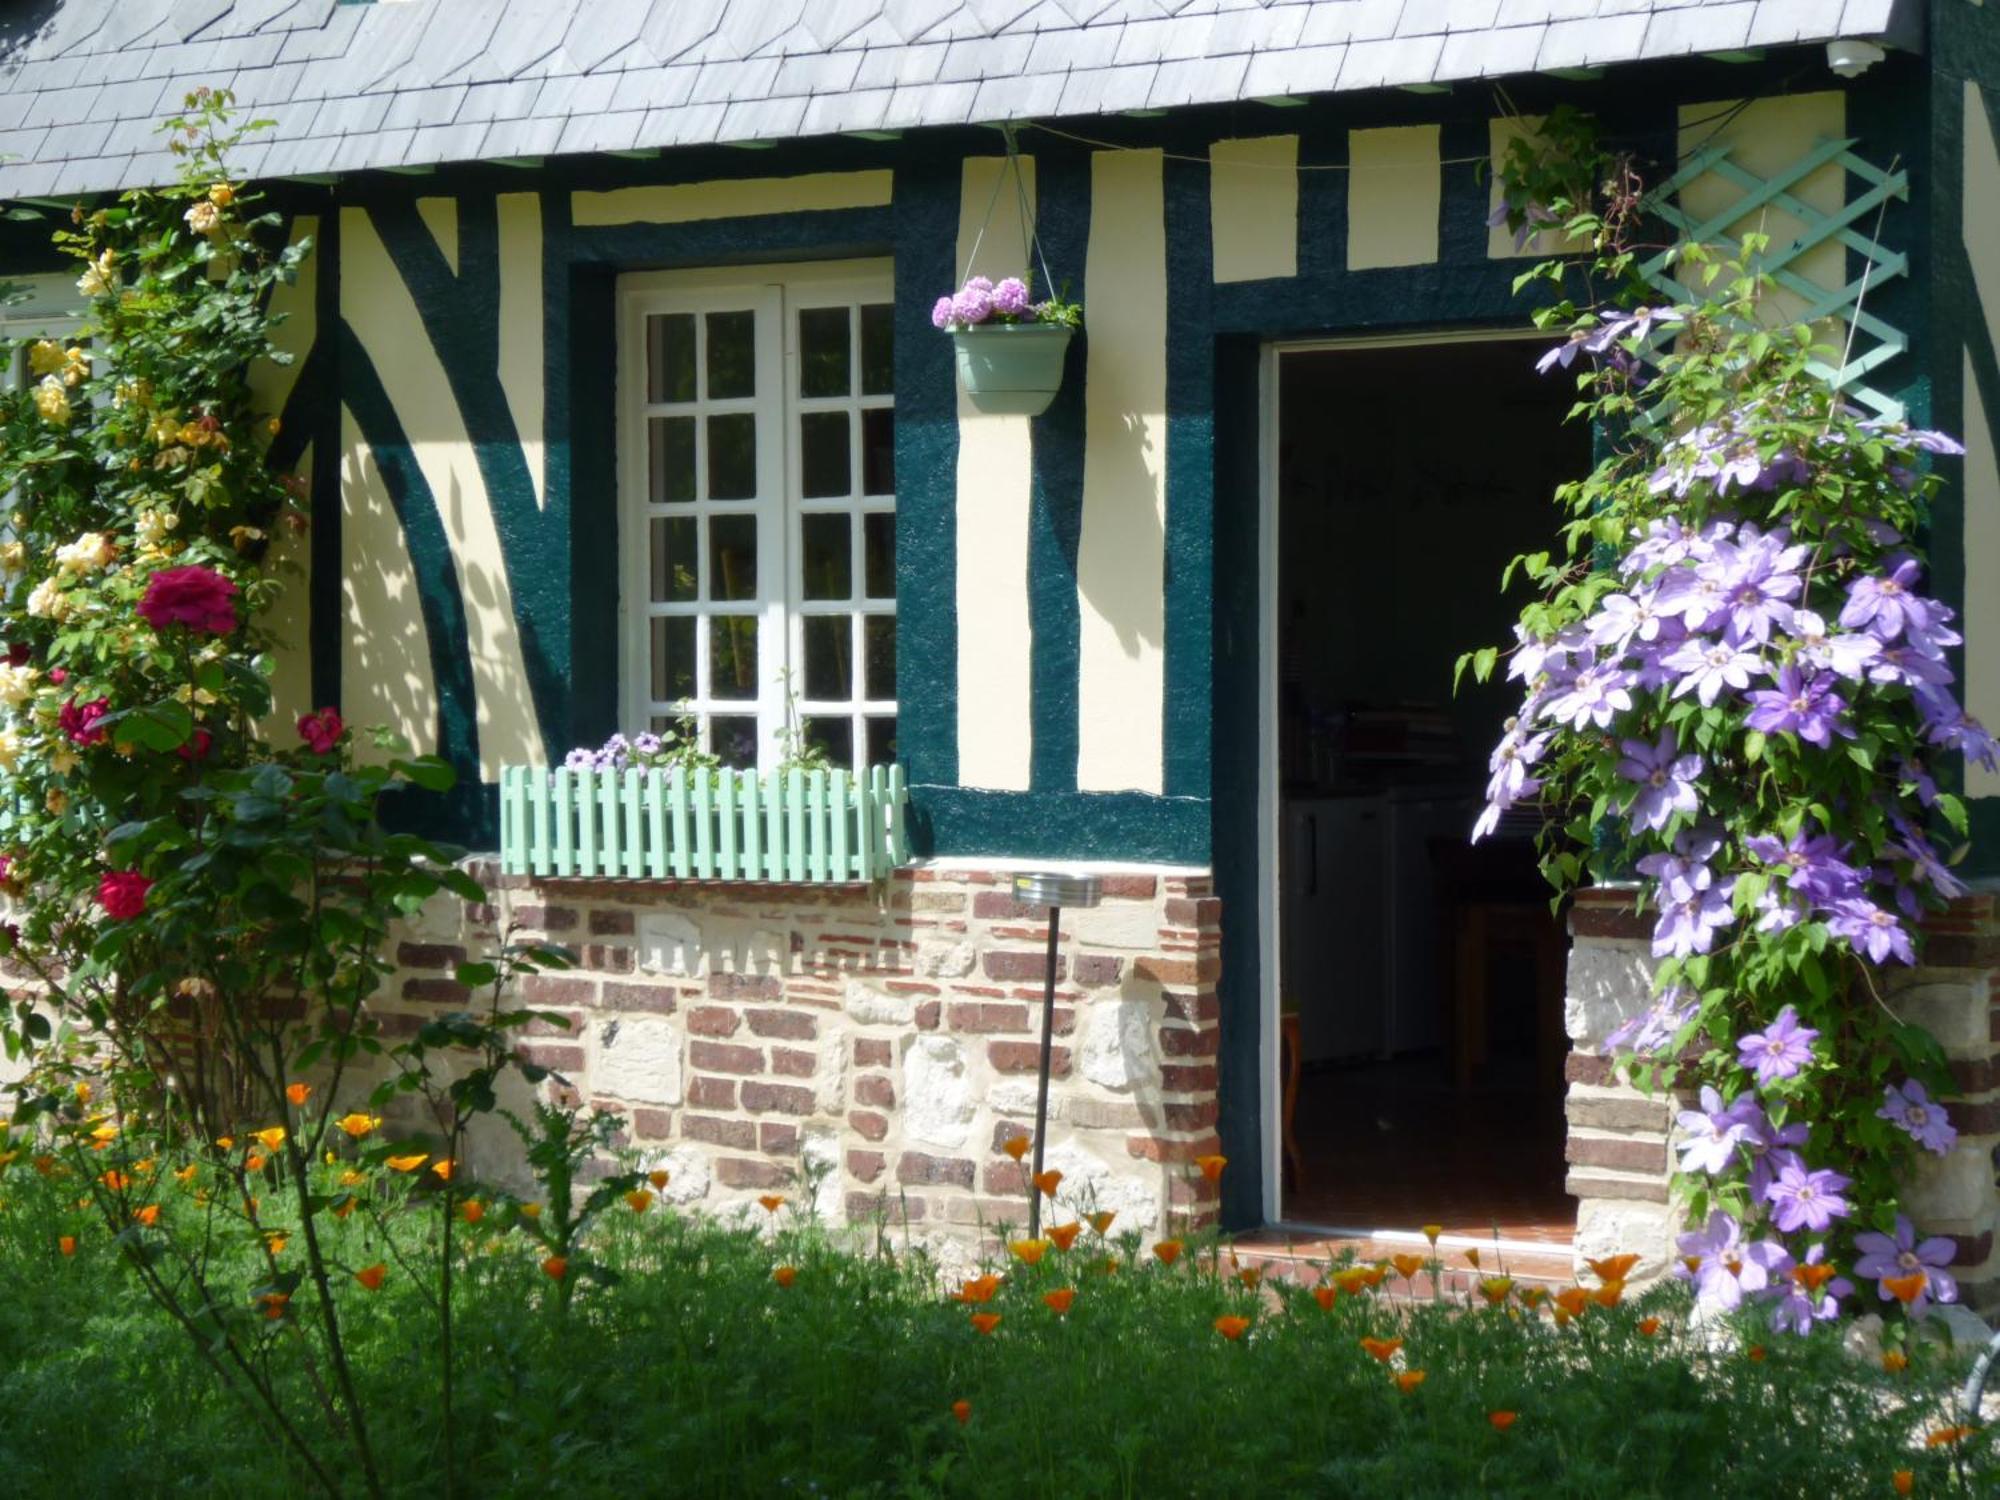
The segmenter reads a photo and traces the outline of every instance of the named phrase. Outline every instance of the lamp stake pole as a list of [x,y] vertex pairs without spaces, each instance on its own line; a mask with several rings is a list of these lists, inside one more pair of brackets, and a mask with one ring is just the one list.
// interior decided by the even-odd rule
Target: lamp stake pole
[[[1039,1179],[1044,1171],[1044,1151],[1052,1059],[1053,1012],[1057,975],[1061,907],[1052,904],[1048,910],[1048,932],[1035,1131],[1033,1141],[1033,1179]],[[1031,1179],[1029,1186],[1030,1212],[1029,1239],[1039,1238],[1041,1193],[1039,1183]]]

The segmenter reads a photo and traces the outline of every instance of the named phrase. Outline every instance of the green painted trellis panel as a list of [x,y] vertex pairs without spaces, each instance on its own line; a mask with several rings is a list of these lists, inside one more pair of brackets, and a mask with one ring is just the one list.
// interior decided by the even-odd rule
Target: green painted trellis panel
[[[1744,261],[1805,303],[1798,320],[1810,323],[1836,317],[1853,331],[1836,367],[1816,359],[1808,362],[1811,372],[1885,419],[1903,420],[1906,404],[1867,383],[1864,377],[1910,347],[1909,336],[1868,308],[1867,294],[1910,272],[1908,257],[1855,228],[1892,200],[1909,200],[1909,174],[1897,166],[1881,169],[1853,152],[1854,139],[1825,141],[1766,179],[1730,160],[1731,145],[1719,143],[1694,153],[1649,195],[1645,207],[1677,231],[1681,242],[1724,248],[1732,260]],[[1743,256],[1740,238],[1731,236],[1727,228],[1767,209],[1778,209],[1806,226],[1794,242],[1753,258]],[[1799,273],[1794,263],[1829,240],[1861,257],[1861,273],[1841,287],[1827,287]],[[1867,185],[1831,215],[1798,197],[1792,189],[1830,163]],[[1733,184],[1742,194],[1718,215],[1699,220],[1681,208],[1680,196],[1688,185],[1711,174]],[[1652,286],[1679,302],[1699,301],[1702,297],[1677,278],[1670,251],[1663,251],[1642,263],[1639,271]]]
[[841,771],[792,772],[766,777],[738,770],[581,770],[510,766],[501,771],[501,866],[504,873],[563,878],[676,879],[818,883],[873,881],[908,859],[907,788],[900,767],[871,767],[863,776]]

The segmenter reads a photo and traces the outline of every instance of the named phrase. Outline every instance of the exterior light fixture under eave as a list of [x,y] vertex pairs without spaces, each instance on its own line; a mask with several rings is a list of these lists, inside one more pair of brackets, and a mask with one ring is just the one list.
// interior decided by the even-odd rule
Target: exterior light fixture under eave
[[1840,39],[1827,43],[1826,51],[1828,68],[1840,78],[1855,78],[1886,58],[1885,50],[1878,44],[1857,39]]

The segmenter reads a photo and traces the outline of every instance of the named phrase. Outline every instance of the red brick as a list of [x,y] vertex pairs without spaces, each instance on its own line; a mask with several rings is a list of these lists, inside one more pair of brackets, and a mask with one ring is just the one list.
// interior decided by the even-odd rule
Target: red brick
[[711,974],[708,985],[710,993],[717,998],[743,1000],[778,1000],[783,998],[783,977],[778,975],[740,974],[720,972]]
[[767,1121],[759,1124],[759,1149],[768,1155],[781,1156],[795,1156],[799,1150],[800,1135],[796,1126],[777,1122]]
[[1026,1005],[955,1001],[948,1005],[946,1015],[948,1027],[954,1032],[974,1034],[1019,1034],[1028,1031],[1029,1013]]
[[765,1071],[763,1053],[756,1048],[731,1044],[694,1040],[689,1043],[689,1061],[693,1067],[709,1071],[739,1074],[760,1074]]
[[852,1111],[848,1116],[848,1124],[861,1138],[873,1142],[883,1141],[888,1133],[888,1121],[882,1114],[866,1111]]
[[931,999],[918,1005],[915,1012],[915,1023],[919,1030],[932,1031],[937,1029],[939,1023],[941,1008],[940,1002]]
[[577,910],[565,907],[522,904],[512,908],[511,916],[518,926],[548,932],[568,931],[577,927],[579,920]]
[[1167,991],[1163,993],[1166,1019],[1184,1021],[1192,1025],[1201,1025],[1220,1019],[1220,1005],[1214,990],[1203,989],[1194,991]]
[[754,1113],[774,1112],[802,1116],[814,1114],[816,1101],[812,1090],[795,1085],[772,1084],[747,1079],[740,1087],[741,1108]]
[[1032,1132],[1023,1124],[1004,1120],[995,1123],[992,1134],[992,1149],[996,1152],[1002,1151],[1008,1140],[1018,1138],[1032,1142]]
[[986,1164],[983,1176],[983,1191],[998,1196],[1023,1196],[1027,1190],[1027,1169],[1025,1165],[1008,1160]]
[[516,1048],[516,1055],[523,1061],[553,1070],[564,1071],[581,1071],[587,1061],[582,1047],[543,1043],[524,1043]]
[[672,1135],[672,1111],[660,1109],[637,1108],[632,1111],[632,1119],[635,1131],[642,1138],[664,1139]]
[[414,1015],[371,1011],[369,1017],[376,1035],[383,1037],[413,1037],[426,1023],[426,1018]]
[[1119,980],[1123,967],[1123,959],[1109,955],[1083,954],[1077,956],[1074,968],[1075,983],[1088,987],[1098,987],[1116,984]]
[[2000,1086],[2000,1057],[1971,1060],[1952,1060],[1949,1065],[1956,1095],[1966,1096],[1981,1094]]
[[853,1043],[853,1061],[858,1066],[889,1066],[893,1060],[893,1044],[886,1040],[858,1038]]
[[397,963],[405,967],[431,969],[452,969],[466,961],[466,950],[458,945],[403,942],[397,948]]
[[896,1091],[892,1080],[885,1075],[869,1074],[857,1076],[854,1082],[854,1095],[856,1102],[884,1109],[894,1108],[896,1101]]
[[1171,958],[1152,954],[1136,956],[1133,962],[1133,972],[1136,977],[1154,979],[1163,985],[1190,988],[1212,983],[1220,976],[1220,954],[1213,952],[1204,952],[1193,958]]
[[1184,1065],[1166,1064],[1161,1067],[1161,1085],[1164,1093],[1206,1093],[1216,1091],[1219,1081],[1218,1068],[1214,1065]]
[[591,911],[588,918],[588,931],[592,936],[629,936],[635,932],[635,916],[630,910],[598,908]]
[[847,1219],[854,1224],[864,1224],[874,1221],[878,1216],[893,1223],[922,1221],[926,1218],[927,1206],[925,1199],[900,1196],[892,1202],[884,1192],[871,1193],[849,1193],[846,1199]]
[[790,1183],[791,1175],[788,1168],[767,1162],[734,1158],[723,1158],[716,1161],[714,1168],[716,1179],[726,1187],[768,1189],[786,1186]]
[[690,1035],[720,1038],[732,1037],[740,1028],[742,1021],[741,1013],[730,1007],[707,1005],[698,1005],[688,1009],[686,1021]]
[[974,1185],[975,1165],[971,1160],[939,1157],[917,1152],[903,1152],[898,1160],[896,1176],[899,1183],[910,1185],[947,1185],[969,1189]]
[[1124,875],[1112,874],[1102,877],[1102,894],[1107,899],[1152,900],[1157,896],[1158,878],[1152,875]]
[[1127,1151],[1132,1157],[1159,1162],[1191,1163],[1199,1156],[1213,1153],[1219,1144],[1213,1136],[1187,1141],[1164,1140],[1150,1136],[1128,1136],[1126,1140]]
[[773,1047],[770,1051],[771,1069],[776,1075],[792,1077],[813,1077],[817,1071],[817,1059],[814,1053],[791,1048]]
[[1565,1143],[1565,1161],[1577,1165],[1629,1171],[1665,1172],[1667,1165],[1667,1149],[1664,1141],[1570,1136]]
[[522,1034],[531,1037],[556,1037],[571,1038],[580,1034],[583,1020],[581,1012],[544,1012],[531,1019],[523,1029]]
[[402,997],[407,1000],[463,1007],[471,1002],[471,990],[454,979],[410,977],[403,981],[401,989]]
[[[988,1058],[994,1069],[1004,1073],[1036,1073],[1039,1066],[1039,1044],[1034,1042],[1010,1041],[994,1041],[988,1043]],[[1068,1048],[1056,1045],[1052,1048],[1051,1077],[1067,1078],[1071,1071],[1071,1054]]]
[[846,1164],[848,1172],[863,1182],[873,1182],[880,1178],[886,1167],[886,1156],[881,1152],[850,1148],[846,1153]]
[[736,1080],[705,1075],[695,1075],[690,1080],[687,1092],[687,1101],[690,1106],[704,1109],[732,1111],[737,1107]]
[[630,947],[606,944],[588,944],[582,950],[582,966],[587,969],[607,973],[631,973],[634,967],[634,955]]
[[[1005,982],[1045,982],[1047,972],[1046,953],[1027,950],[990,950],[982,955],[982,970],[989,979]],[[1058,954],[1056,972],[1057,982],[1062,982],[1065,972],[1065,958]]]
[[523,977],[520,982],[520,994],[525,1001],[536,1004],[579,1005],[588,1006],[597,1003],[598,987],[596,980],[585,977],[553,974],[531,974]]
[[1177,1027],[1162,1027],[1158,1034],[1164,1055],[1185,1057],[1216,1056],[1219,1050],[1219,1029],[1215,1027],[1192,1029]]
[[1211,898],[1170,898],[1165,904],[1164,912],[1167,925],[1183,928],[1213,928],[1219,926],[1221,915],[1221,901]]
[[1016,901],[1009,890],[982,890],[974,894],[972,913],[975,918],[984,920],[1031,921],[1041,916],[1045,909],[1030,906]]
[[1218,1117],[1218,1108],[1216,1099],[1210,1098],[1193,1103],[1167,1103],[1163,1105],[1164,1123],[1167,1129],[1184,1132],[1205,1129],[1214,1126]]
[[751,1121],[723,1119],[683,1113],[680,1133],[689,1140],[738,1149],[753,1149],[756,1144],[756,1127]]
[[1962,1136],[1979,1136],[2000,1134],[2000,1100],[1988,1099],[1975,1102],[1955,1102],[1950,1108],[1950,1121]]
[[672,986],[640,983],[605,983],[602,988],[602,1005],[604,1009],[638,1011],[666,1014],[676,1012],[680,994]]
[[751,1031],[761,1037],[795,1040],[815,1040],[818,1033],[817,1019],[811,1013],[795,1009],[777,1009],[760,1008],[748,1010],[747,1015]]

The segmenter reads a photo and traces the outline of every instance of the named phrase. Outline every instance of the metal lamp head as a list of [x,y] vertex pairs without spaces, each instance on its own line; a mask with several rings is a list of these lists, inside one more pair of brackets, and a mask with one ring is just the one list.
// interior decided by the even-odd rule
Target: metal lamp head
[[1091,908],[1100,904],[1102,897],[1102,879],[1096,874],[1078,871],[1039,871],[1016,874],[1013,881],[1013,894],[1016,901],[1029,906],[1074,909]]

